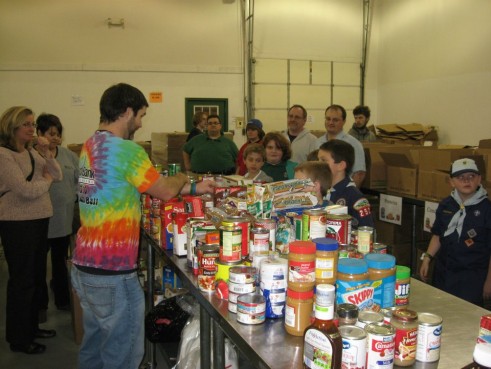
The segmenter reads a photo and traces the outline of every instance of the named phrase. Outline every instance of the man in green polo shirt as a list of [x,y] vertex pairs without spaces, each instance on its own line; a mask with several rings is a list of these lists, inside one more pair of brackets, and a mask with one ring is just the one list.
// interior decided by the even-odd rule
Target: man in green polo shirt
[[223,135],[221,131],[222,127],[220,119],[218,115],[210,115],[208,118],[208,126],[206,134],[198,135],[194,137],[183,146],[183,158],[186,171],[191,171],[195,173],[202,174],[210,173],[213,174],[222,174],[227,175],[235,173],[235,165],[238,153],[238,149],[234,142]]

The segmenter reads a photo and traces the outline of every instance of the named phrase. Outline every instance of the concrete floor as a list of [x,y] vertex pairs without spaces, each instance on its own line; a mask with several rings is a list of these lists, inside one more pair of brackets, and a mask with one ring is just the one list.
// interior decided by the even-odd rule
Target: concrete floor
[[[47,314],[47,322],[39,326],[44,329],[55,329],[57,333],[56,337],[37,341],[47,346],[46,352],[39,355],[28,355],[21,353],[15,353],[11,352],[8,344],[5,340],[5,312],[6,290],[8,275],[8,271],[7,264],[3,255],[3,250],[0,244],[0,368],[5,369],[77,369],[77,358],[79,346],[75,344],[72,326],[71,312],[57,310],[54,304],[54,298],[50,294],[50,302]],[[151,369],[169,369],[160,354],[160,350],[156,350],[157,356],[156,360],[157,366]],[[147,364],[141,367],[148,368]],[[50,264],[47,269],[50,270]]]

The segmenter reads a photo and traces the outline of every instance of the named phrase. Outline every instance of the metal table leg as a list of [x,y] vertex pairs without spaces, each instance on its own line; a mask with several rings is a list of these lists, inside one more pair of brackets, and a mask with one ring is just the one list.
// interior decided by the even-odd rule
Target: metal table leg
[[225,369],[225,343],[224,334],[220,327],[219,323],[213,320],[213,369]]
[[200,307],[200,360],[201,368],[211,368],[211,319],[206,310],[201,304]]
[[[153,299],[154,293],[154,277],[155,259],[153,249],[147,242],[146,252],[147,250],[147,307],[149,310],[152,309],[154,303]],[[153,369],[157,367],[156,362],[156,348],[155,344],[145,339],[146,345],[146,363],[145,368],[149,369]]]

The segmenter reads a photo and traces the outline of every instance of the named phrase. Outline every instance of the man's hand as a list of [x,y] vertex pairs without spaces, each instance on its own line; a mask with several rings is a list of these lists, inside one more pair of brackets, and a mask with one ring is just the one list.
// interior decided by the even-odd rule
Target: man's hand
[[199,195],[207,193],[213,194],[214,189],[216,186],[216,182],[212,180],[204,180],[202,181],[197,183],[196,186],[196,191]]

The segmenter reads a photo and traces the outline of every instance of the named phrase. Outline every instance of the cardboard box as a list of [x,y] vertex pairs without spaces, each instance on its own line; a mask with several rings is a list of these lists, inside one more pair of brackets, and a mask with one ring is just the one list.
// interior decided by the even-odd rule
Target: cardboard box
[[414,146],[411,145],[376,143],[363,143],[367,170],[362,187],[384,191],[387,187],[387,166],[380,154],[382,152],[396,152],[403,153]]
[[449,173],[433,170],[426,170],[420,169],[418,179],[418,188],[417,197],[425,200],[429,200],[439,202],[444,198],[450,195],[452,188],[449,181]]
[[443,148],[425,148],[424,150],[420,150],[419,157],[419,170],[429,170],[446,171],[448,174],[452,162],[458,159],[472,156],[474,153],[474,149],[468,148],[445,149]]
[[412,196],[416,196],[417,192],[418,162],[418,158],[419,150],[412,149],[406,150],[407,151],[402,153],[392,152],[380,152],[380,155],[384,161],[387,167],[387,191]]

